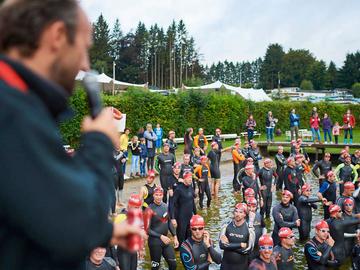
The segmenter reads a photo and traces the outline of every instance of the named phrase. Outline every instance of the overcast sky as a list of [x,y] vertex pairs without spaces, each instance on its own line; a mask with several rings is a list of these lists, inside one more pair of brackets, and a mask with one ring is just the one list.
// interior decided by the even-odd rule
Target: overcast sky
[[267,47],[270,43],[280,43],[285,49],[294,48],[298,49],[303,48],[308,49],[319,59],[324,59],[328,64],[331,59],[336,63],[338,67],[342,65],[347,53],[360,50],[360,19],[359,15],[360,5],[360,0],[203,0],[81,0],[83,6],[93,22],[102,13],[112,28],[115,18],[119,18],[123,31],[127,32],[135,29],[140,20],[148,26],[157,23],[166,29],[173,19],[178,20],[183,19],[190,35],[194,37],[198,48],[203,55],[203,63],[210,64],[214,62],[227,60],[232,61],[251,61],[259,57],[263,57]]

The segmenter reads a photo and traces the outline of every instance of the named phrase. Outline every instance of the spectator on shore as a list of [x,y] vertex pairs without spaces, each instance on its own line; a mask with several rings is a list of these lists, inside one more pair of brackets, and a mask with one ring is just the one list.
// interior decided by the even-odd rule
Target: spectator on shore
[[266,118],[266,132],[267,142],[274,142],[274,129],[276,124],[278,120],[277,119],[273,117],[273,115],[271,111],[269,111]]
[[184,150],[184,154],[191,154],[189,155],[193,156],[193,140],[192,136],[193,132],[193,128],[187,128],[187,129],[184,136],[184,143],[185,145]]
[[248,141],[252,140],[254,136],[254,130],[256,126],[256,121],[254,119],[252,114],[250,114],[248,119],[247,120],[245,125],[247,129],[247,131]]
[[168,139],[167,137],[166,143],[168,143],[170,147],[170,153],[172,153],[176,159],[176,150],[178,146],[175,140],[175,135],[176,135],[174,130],[170,130],[168,134]]
[[344,131],[344,144],[346,144],[348,143],[347,139],[349,133],[349,143],[352,144],[353,140],[353,129],[355,126],[355,118],[352,113],[351,115],[351,111],[352,110],[348,109],[346,114],[344,114],[343,119],[343,123],[344,123],[343,127]]
[[331,130],[333,125],[331,120],[327,113],[325,113],[322,122],[322,126],[324,134],[324,139],[325,145],[327,142],[327,138],[329,138],[329,143],[333,143],[332,142]]
[[157,137],[156,144],[156,153],[161,153],[161,150],[163,142],[162,140],[163,138],[163,127],[162,129],[160,125],[159,122],[154,130],[154,131]]
[[132,153],[131,166],[131,170],[130,177],[139,176],[140,176],[139,171],[139,167],[140,153],[141,149],[140,147],[140,143],[137,136],[133,136],[131,141],[130,148]]
[[334,137],[335,143],[336,144],[338,144],[338,139],[340,134],[340,130],[341,128],[339,124],[339,122],[335,122],[335,124],[332,129],[332,133]]
[[[128,153],[129,139],[130,130],[129,128],[125,128],[123,134],[121,134],[120,139],[120,151],[122,151],[124,156],[126,159],[126,161],[128,157]],[[125,176],[126,170],[126,162],[124,162],[122,166],[123,166],[123,173]]]
[[310,125],[312,133],[313,141],[314,142],[320,142],[321,138],[320,137],[320,119],[317,113],[315,112],[310,118]]
[[156,147],[155,143],[157,139],[157,137],[155,133],[152,128],[152,124],[150,123],[149,122],[146,126],[146,130],[144,133],[144,138],[146,139],[147,155],[147,168],[148,172],[151,168],[152,171],[154,169],[155,155],[155,147]]
[[139,129],[137,133],[138,139],[141,140],[141,138],[144,138],[144,128],[143,127],[139,128]]
[[291,136],[291,140],[297,140],[299,136],[299,132],[300,116],[295,113],[295,109],[292,109],[290,114],[289,116],[290,122]]

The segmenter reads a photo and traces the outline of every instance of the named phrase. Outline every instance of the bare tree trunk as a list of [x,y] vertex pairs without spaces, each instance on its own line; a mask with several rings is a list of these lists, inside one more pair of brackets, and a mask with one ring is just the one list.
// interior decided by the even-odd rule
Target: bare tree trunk
[[183,69],[182,62],[183,52],[182,45],[181,43],[180,54],[180,80],[179,85],[181,88],[182,84],[182,77]]
[[176,60],[175,49],[174,51],[174,59],[173,66],[174,64],[173,70],[174,78],[174,82],[173,87],[176,87],[176,68],[175,63],[176,65]]
[[170,42],[169,53],[169,69],[170,67],[169,72],[170,73],[169,80],[169,84],[170,84],[169,86],[171,89],[172,85],[172,49],[171,44]]
[[155,83],[155,86],[157,86],[157,55],[155,51],[155,75],[154,79]]

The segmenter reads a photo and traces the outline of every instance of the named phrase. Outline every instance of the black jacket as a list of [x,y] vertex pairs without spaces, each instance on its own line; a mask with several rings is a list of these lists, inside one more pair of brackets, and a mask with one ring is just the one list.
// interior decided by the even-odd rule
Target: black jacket
[[[63,148],[57,120],[67,109],[67,96],[62,88],[37,76],[20,64],[0,56],[0,140],[1,144],[0,157],[1,176],[0,181],[0,269],[23,270],[34,269],[83,269],[85,265],[85,258],[93,248],[106,245],[112,236],[112,226],[108,221],[111,194],[114,190],[112,175],[113,147],[110,139],[101,133],[93,132],[84,134],[81,139],[82,146],[73,157],[69,157]],[[21,81],[21,77],[28,90],[23,92],[10,86],[12,81]],[[9,78],[9,72],[4,72],[4,64],[18,75],[19,79]]]

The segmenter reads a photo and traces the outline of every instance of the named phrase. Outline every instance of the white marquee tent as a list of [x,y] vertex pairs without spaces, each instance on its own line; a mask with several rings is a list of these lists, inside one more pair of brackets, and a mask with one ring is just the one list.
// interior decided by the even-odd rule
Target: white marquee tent
[[238,87],[233,87],[235,86],[228,85],[219,81],[214,82],[214,83],[197,87],[188,87],[184,86],[184,89],[188,90],[191,89],[198,89],[202,90],[217,89],[224,88],[230,91],[231,91],[231,93],[240,95],[245,99],[257,102],[264,101],[273,101],[270,97],[266,95],[265,91],[262,89],[256,89],[250,88],[250,89]]

